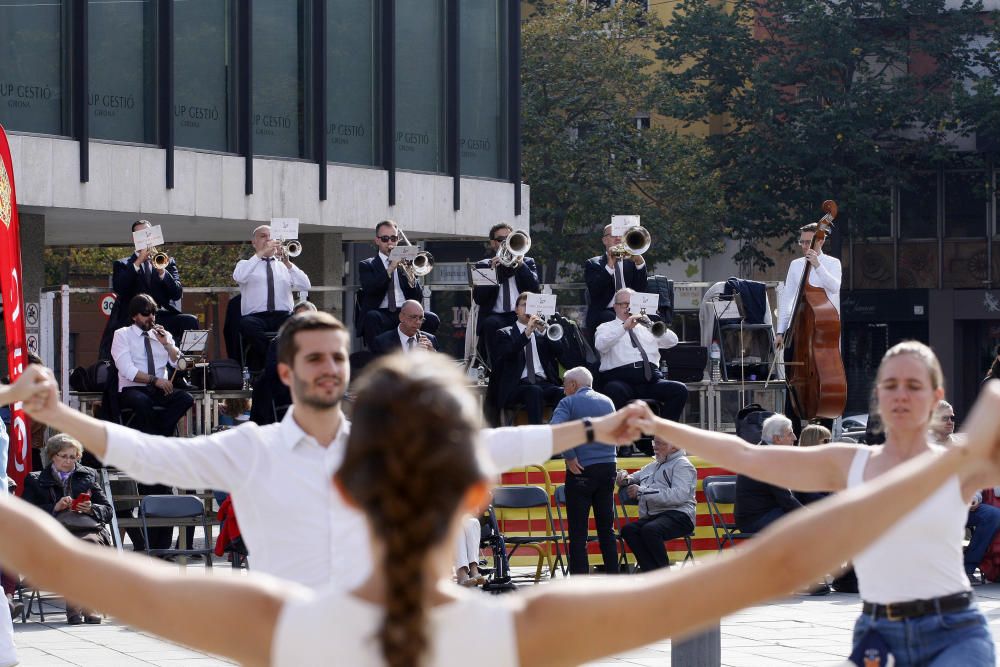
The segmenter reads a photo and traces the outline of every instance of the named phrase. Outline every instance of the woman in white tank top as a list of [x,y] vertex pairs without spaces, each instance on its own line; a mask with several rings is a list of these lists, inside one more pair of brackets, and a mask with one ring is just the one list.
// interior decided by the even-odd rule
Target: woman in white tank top
[[[334,485],[367,516],[375,568],[370,580],[356,591],[309,591],[263,577],[198,577],[140,556],[111,554],[73,538],[57,522],[21,501],[0,501],[0,561],[42,586],[170,639],[250,665],[296,666],[325,665],[416,667],[546,665],[576,665],[679,634],[689,633],[743,607],[779,596],[807,583],[869,545],[905,513],[956,475],[979,469],[1000,482],[1000,448],[994,436],[1000,427],[1000,389],[988,386],[971,418],[968,443],[938,456],[921,456],[855,489],[821,501],[774,524],[766,534],[726,557],[683,571],[662,570],[637,577],[576,580],[498,599],[459,588],[450,581],[453,545],[465,513],[479,514],[489,500],[489,474],[475,441],[481,424],[478,405],[452,361],[439,354],[390,355],[373,364],[358,383],[350,440]],[[58,400],[52,376],[27,403],[29,410]],[[629,429],[637,433],[645,412],[638,407]],[[607,618],[633,618],[608,632]],[[583,427],[580,440],[593,438]]]
[[[854,645],[871,642],[874,634],[881,635],[899,667],[929,665],[995,666],[993,641],[985,621],[975,603],[963,565],[962,545],[969,501],[977,490],[996,483],[987,471],[970,470],[952,477],[875,542],[853,559],[864,609],[855,626]],[[835,443],[811,448],[755,446],[733,436],[705,432],[650,416],[642,422],[644,429],[731,471],[786,488],[804,492],[837,491],[877,479],[906,462],[928,452],[944,453],[945,448],[928,442],[928,431],[936,407],[944,394],[942,368],[930,347],[910,340],[892,347],[883,357],[875,382],[875,402],[887,436],[883,447]]]

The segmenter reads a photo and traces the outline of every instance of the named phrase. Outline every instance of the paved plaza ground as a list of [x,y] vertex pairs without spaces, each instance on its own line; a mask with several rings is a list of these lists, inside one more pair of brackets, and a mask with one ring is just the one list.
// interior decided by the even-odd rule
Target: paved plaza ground
[[[770,665],[836,665],[844,660],[849,650],[852,625],[860,605],[857,595],[833,594],[822,597],[797,596],[752,608],[724,619],[722,625],[722,664],[731,667],[762,667]],[[22,667],[78,666],[83,667],[134,667],[155,665],[161,667],[211,667],[232,664],[208,655],[171,644],[108,619],[100,626],[67,626],[59,600],[46,605],[46,623],[34,619],[25,624],[15,623],[15,633]],[[670,665],[670,641],[664,641],[622,655],[592,663],[589,667],[661,667]],[[982,609],[986,614],[995,638],[1000,636],[1000,584],[975,587]],[[316,665],[333,665],[336,661],[327,656]],[[220,573],[229,569],[217,566]]]

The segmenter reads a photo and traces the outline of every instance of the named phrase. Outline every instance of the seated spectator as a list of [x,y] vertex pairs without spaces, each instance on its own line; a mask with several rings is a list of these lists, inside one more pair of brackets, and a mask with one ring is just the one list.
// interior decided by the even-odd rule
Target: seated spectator
[[251,408],[251,400],[248,398],[231,398],[223,400],[219,413],[219,424],[222,426],[237,426],[249,420],[249,412]]
[[983,560],[986,553],[1000,529],[1000,508],[982,502],[983,498],[981,491],[976,493],[971,502],[966,524],[966,528],[971,530],[972,534],[968,546],[966,547],[963,561],[966,573],[972,582],[976,569]]
[[627,475],[624,470],[619,472],[617,482],[627,496],[638,501],[639,519],[624,525],[621,530],[622,537],[635,555],[640,568],[644,572],[666,567],[670,565],[665,545],[666,541],[690,535],[694,529],[696,514],[696,500],[697,470],[687,458],[685,452],[659,437],[653,439],[654,460],[632,475]]
[[[734,516],[737,527],[742,533],[755,533],[763,530],[766,526],[790,512],[801,507],[802,503],[789,490],[765,483],[744,475],[737,475]],[[763,422],[761,446],[774,445],[794,446],[796,441],[791,420],[783,415],[772,415]]]
[[947,400],[940,400],[934,410],[934,415],[930,424],[930,433],[933,439],[940,444],[945,445],[954,444],[959,436],[955,434],[956,419],[953,406]]
[[433,334],[422,332],[420,328],[425,320],[424,310],[420,302],[416,300],[405,300],[398,312],[398,326],[382,333],[375,337],[369,348],[376,357],[396,351],[407,353],[418,350],[433,351],[440,351],[438,340]]
[[807,447],[822,444],[827,444],[831,442],[832,438],[831,432],[824,426],[817,424],[811,424],[803,428],[798,440],[798,446],[803,447]]
[[476,517],[466,515],[462,520],[463,529],[456,545],[455,571],[457,583],[462,586],[473,587],[485,584],[486,578],[478,571],[480,546],[482,531],[480,522]]
[[[112,518],[112,508],[100,488],[96,471],[78,463],[83,453],[83,447],[78,441],[65,434],[58,434],[48,439],[43,454],[43,459],[49,463],[40,471],[31,473],[25,480],[24,500],[33,504],[52,515],[74,535],[85,541],[110,547],[114,545],[106,526]],[[90,610],[81,609],[67,600],[65,604],[68,624],[75,625],[83,623],[100,624],[102,619],[100,615]],[[69,562],[66,567],[74,567]]]

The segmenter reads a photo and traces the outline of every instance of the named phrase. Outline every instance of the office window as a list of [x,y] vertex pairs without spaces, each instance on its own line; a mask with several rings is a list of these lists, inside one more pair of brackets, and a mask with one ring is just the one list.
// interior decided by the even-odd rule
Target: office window
[[155,143],[155,101],[156,80],[154,69],[155,2],[151,0],[134,0],[127,2],[112,2],[90,0],[88,6],[89,31],[88,42],[89,90],[88,105],[90,136],[94,138],[143,143]]
[[173,118],[176,145],[222,151],[229,150],[231,144],[228,132],[232,45],[230,26],[230,0],[174,0],[174,74],[175,84]]
[[30,3],[20,0],[0,0],[0,122],[9,130],[55,134],[69,134],[64,124],[63,41],[66,8],[62,2]]
[[447,168],[444,155],[445,61],[445,26],[443,0],[428,0],[424,2],[402,2],[396,4],[395,49],[395,119],[396,131],[395,144],[396,164],[398,168],[435,172],[445,172]]
[[486,0],[473,3],[463,3],[460,9],[460,139],[461,173],[465,175],[501,178],[506,176],[505,88],[506,26],[505,18],[507,5],[505,0]]
[[899,187],[900,229],[900,237],[905,238],[937,238],[937,177],[935,173],[928,172],[913,175],[909,182]]
[[968,172],[946,172],[944,176],[945,200],[944,208],[945,228],[945,235],[952,238],[961,237],[974,237],[979,238],[987,236],[987,224],[989,209],[989,185],[985,171],[970,171]]
[[378,29],[378,0],[327,0],[327,119],[326,136],[328,161],[374,166],[378,161],[379,62]]
[[256,0],[253,4],[253,148],[254,154],[291,157],[305,157],[303,135],[303,50],[302,46],[303,24],[301,2],[288,0]]

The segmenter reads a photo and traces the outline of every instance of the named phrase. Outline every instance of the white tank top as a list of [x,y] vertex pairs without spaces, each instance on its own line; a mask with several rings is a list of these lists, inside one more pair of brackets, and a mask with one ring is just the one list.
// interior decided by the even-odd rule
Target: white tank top
[[[912,511],[902,518],[867,549],[856,556],[853,562],[862,599],[870,603],[885,604],[920,599],[931,599],[970,590],[970,585],[964,570],[962,549],[968,506],[961,494],[961,486],[957,476],[953,476]],[[869,459],[871,448],[860,447],[852,461],[847,478],[847,487],[863,484],[865,467]]]
[[[331,587],[316,593],[303,589],[283,606],[279,616],[272,643],[271,667],[308,667],[312,665],[350,665],[354,667],[380,667],[385,664],[376,635],[383,618],[383,608]],[[424,667],[514,667],[519,664],[514,628],[514,612],[520,604],[516,599],[500,599],[477,592],[459,590],[457,600],[427,610],[427,629],[428,647]]]

